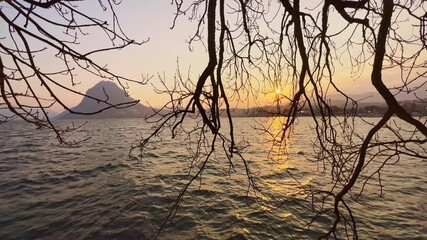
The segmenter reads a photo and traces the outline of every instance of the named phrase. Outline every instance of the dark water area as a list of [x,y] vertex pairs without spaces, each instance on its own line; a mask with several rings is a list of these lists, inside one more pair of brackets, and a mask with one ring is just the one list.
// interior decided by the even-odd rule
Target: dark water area
[[[116,120],[101,120],[89,121],[83,128],[72,133],[69,137],[78,139],[91,138],[86,141],[72,146],[60,145],[52,132],[35,130],[33,126],[20,122],[12,122],[0,125],[0,239],[152,239],[157,227],[163,222],[183,185],[189,181],[188,169],[190,154],[184,139],[163,138],[163,141],[154,142],[137,158],[128,157],[128,152],[132,143],[152,130],[150,126],[139,120],[132,119]],[[301,122],[287,148],[287,155],[275,162],[265,158],[272,146],[265,137],[252,128],[259,119],[237,118],[236,127],[237,141],[245,140],[251,143],[245,154],[263,194],[248,194],[248,181],[242,164],[236,159],[236,172],[229,174],[228,161],[220,151],[214,155],[203,174],[202,179],[189,188],[175,217],[160,234],[159,239],[314,239],[323,234],[331,223],[331,219],[323,216],[308,228],[307,223],[313,216],[310,199],[296,197],[301,186],[318,186],[327,185],[327,177],[304,159],[303,154],[311,151],[313,135],[308,134],[308,123]],[[384,196],[380,197],[374,181],[366,194],[360,201],[351,203],[360,232],[360,239],[427,239],[427,161],[415,158],[405,158],[395,165],[389,167],[383,172]]]

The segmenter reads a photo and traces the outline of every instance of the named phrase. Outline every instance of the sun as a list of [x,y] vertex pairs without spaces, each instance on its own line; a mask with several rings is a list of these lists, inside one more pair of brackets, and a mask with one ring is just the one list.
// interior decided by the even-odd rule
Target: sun
[[278,87],[275,91],[275,92],[278,96],[281,92],[281,89],[279,88]]

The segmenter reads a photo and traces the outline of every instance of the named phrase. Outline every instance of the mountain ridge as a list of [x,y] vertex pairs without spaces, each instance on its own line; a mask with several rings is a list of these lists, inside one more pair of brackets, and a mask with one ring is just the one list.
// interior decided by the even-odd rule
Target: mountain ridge
[[[71,109],[72,111],[82,113],[84,114],[76,114],[65,111],[57,116],[58,119],[89,119],[112,118],[142,118],[147,117],[153,114],[155,110],[140,103],[136,100],[130,97],[120,88],[113,82],[104,80],[99,82],[86,91],[86,95],[79,104]],[[101,111],[95,114],[90,114],[90,113]]]

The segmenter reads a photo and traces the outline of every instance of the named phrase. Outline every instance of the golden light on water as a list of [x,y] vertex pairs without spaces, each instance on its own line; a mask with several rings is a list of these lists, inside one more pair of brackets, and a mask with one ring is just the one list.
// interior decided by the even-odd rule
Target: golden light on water
[[[261,141],[268,152],[268,160],[264,162],[263,169],[268,169],[261,174],[265,174],[262,185],[275,196],[280,196],[284,199],[299,198],[303,198],[306,196],[303,190],[310,187],[317,181],[317,177],[305,175],[305,172],[318,167],[315,163],[313,166],[310,162],[305,161],[305,153],[310,154],[310,149],[307,149],[307,144],[311,142],[311,138],[307,137],[307,129],[309,129],[308,123],[304,122],[299,123],[298,128],[293,129],[292,135],[287,135],[283,140],[283,125],[287,121],[286,117],[277,117],[266,120],[264,127],[268,133]],[[284,210],[282,217],[287,218],[292,217],[292,213]]]

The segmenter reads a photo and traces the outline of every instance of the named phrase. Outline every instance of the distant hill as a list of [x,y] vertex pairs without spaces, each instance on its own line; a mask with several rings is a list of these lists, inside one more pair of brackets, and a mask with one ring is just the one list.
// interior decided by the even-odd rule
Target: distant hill
[[[350,97],[359,102],[359,106],[371,105],[375,105],[384,106],[386,105],[384,100],[381,95],[377,92],[367,92],[369,93],[353,94],[349,94]],[[396,95],[395,96],[398,102],[414,101],[419,101],[418,97],[422,99],[427,97],[427,86],[423,87],[409,94],[403,92]],[[345,104],[345,99],[342,95],[336,94],[328,95],[328,99],[330,99],[332,104],[340,107]]]
[[[67,111],[65,111],[56,118],[63,119],[90,119],[94,118],[98,119],[103,118],[140,118],[151,115],[154,111],[149,107],[147,107],[139,103],[135,105],[124,108],[122,106],[119,108],[110,108],[99,113],[91,115],[72,114]],[[122,103],[135,101],[135,99],[125,95],[124,91],[113,82],[109,81],[101,81],[87,91],[86,95],[102,100],[114,105]],[[85,96],[77,106],[72,108],[73,111],[87,113],[98,111],[108,106],[107,103],[98,101]]]
[[[17,118],[13,118],[16,120],[20,120],[22,119],[15,116],[14,112],[13,114],[9,109],[0,109],[0,121],[5,118],[15,117]],[[59,112],[57,112],[48,108],[44,110],[49,114],[47,115],[51,118],[57,117],[55,116],[59,115]],[[38,111],[40,116],[42,117],[43,114],[40,108],[33,108],[32,112]],[[23,113],[23,111],[19,109],[17,109],[18,112]],[[24,116],[26,115],[25,113]]]

